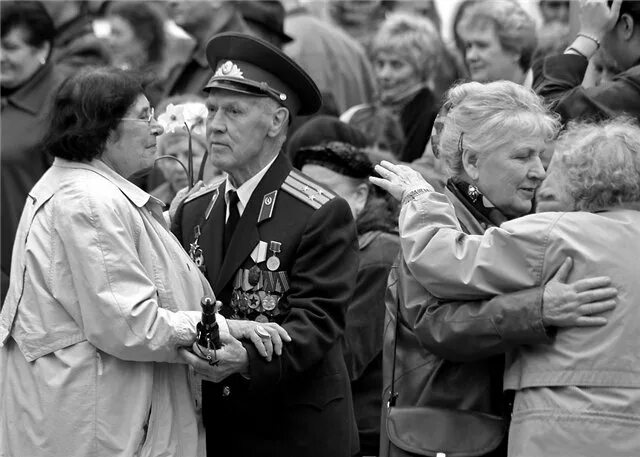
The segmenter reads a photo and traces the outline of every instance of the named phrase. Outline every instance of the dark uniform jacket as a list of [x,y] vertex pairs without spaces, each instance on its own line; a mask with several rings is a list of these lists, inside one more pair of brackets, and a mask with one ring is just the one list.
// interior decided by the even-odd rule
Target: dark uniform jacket
[[533,66],[534,76],[534,88],[561,116],[564,123],[573,120],[598,120],[616,117],[623,114],[640,120],[640,63],[617,75],[610,81],[595,87],[585,88],[581,86],[587,68],[588,62],[583,56],[564,54],[546,57],[542,62],[538,62]]
[[[236,374],[219,383],[203,382],[203,409],[209,455],[238,456],[351,456],[357,449],[357,434],[348,377],[339,340],[344,331],[346,308],[354,289],[358,264],[356,230],[348,204],[292,168],[287,159],[281,153],[255,189],[238,223],[224,260],[221,256],[226,206],[224,196],[224,184],[216,191],[185,202],[174,218],[173,230],[187,250],[194,241],[194,226],[199,225],[202,233],[198,240],[207,270],[206,274],[218,299],[223,302],[222,314],[234,316],[242,312],[230,306],[239,271],[250,269],[255,263],[251,255],[260,241],[281,243],[277,270],[286,274],[288,289],[279,301],[277,315],[270,314],[270,320],[281,323],[293,340],[285,346],[282,356],[266,362],[249,342],[243,343],[249,358],[249,381]],[[264,260],[257,263],[265,278],[267,268]],[[247,317],[256,318],[255,310]]]

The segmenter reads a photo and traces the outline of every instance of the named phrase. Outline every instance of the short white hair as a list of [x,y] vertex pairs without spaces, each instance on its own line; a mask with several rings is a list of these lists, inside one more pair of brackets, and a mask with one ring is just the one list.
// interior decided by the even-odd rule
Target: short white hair
[[510,81],[496,81],[488,83],[471,82],[458,85],[449,90],[444,106],[448,111],[443,120],[443,124],[436,147],[444,159],[451,176],[458,176],[464,173],[462,154],[464,150],[470,150],[479,155],[489,154],[493,151],[509,144],[517,145],[520,138],[537,137],[549,142],[556,137],[559,126],[558,116],[550,112],[544,105],[542,99],[530,89]]

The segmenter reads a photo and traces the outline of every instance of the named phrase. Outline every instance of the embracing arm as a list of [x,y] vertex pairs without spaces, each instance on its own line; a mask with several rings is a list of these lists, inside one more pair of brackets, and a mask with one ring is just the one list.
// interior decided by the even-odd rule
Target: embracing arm
[[410,271],[429,292],[442,299],[474,300],[517,291],[541,285],[542,264],[549,232],[560,215],[542,214],[526,217],[504,225],[509,228],[491,228],[483,235],[468,235],[460,231],[454,210],[446,196],[433,192],[423,192],[405,201],[401,211],[399,224],[403,257]]
[[518,345],[529,344],[546,344],[553,341],[552,333],[547,331],[542,322],[542,300],[543,288],[539,287],[495,297],[489,300],[480,302],[438,301],[431,296],[432,302],[422,307],[417,314],[413,323],[414,333],[425,347],[435,354],[449,360],[462,362],[483,359],[493,355],[504,353]]

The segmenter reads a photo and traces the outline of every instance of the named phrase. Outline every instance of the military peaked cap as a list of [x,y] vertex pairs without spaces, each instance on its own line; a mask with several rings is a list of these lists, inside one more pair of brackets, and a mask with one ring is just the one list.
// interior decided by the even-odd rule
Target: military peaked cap
[[207,60],[214,74],[205,87],[205,90],[222,89],[252,95],[271,97],[289,110],[291,115],[309,115],[318,111],[322,103],[320,92],[313,80],[303,69],[276,47],[265,41],[249,35],[232,32],[215,35],[208,43],[206,49]]

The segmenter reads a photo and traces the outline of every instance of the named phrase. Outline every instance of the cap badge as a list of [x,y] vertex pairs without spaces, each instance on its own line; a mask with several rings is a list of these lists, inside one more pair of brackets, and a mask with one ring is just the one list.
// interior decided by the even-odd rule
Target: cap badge
[[214,76],[233,77],[244,79],[243,73],[238,66],[231,61],[227,60],[219,67]]

